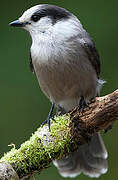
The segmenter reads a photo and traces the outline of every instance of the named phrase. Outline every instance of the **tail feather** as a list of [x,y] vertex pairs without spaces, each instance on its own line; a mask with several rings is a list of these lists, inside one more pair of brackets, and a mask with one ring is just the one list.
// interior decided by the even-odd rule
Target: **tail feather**
[[108,155],[106,148],[102,139],[99,133],[95,134],[92,138],[90,148],[93,156],[100,158],[107,159]]
[[74,154],[70,154],[70,155],[62,159],[53,161],[53,163],[56,167],[60,169],[64,169],[65,171],[72,170],[76,168],[76,164],[75,157],[73,159]]
[[98,158],[98,157],[93,156],[93,152],[92,154],[93,151],[90,151],[90,146],[92,145],[88,146],[88,144],[86,144],[84,145],[80,148],[80,151],[83,153],[83,157],[86,159],[84,159],[89,166],[95,168],[99,169],[106,168],[107,168],[107,161],[104,161],[106,160],[101,157]]
[[98,177],[102,174],[106,173],[108,167],[106,157],[107,159],[107,152],[102,140],[99,134],[97,134],[92,137],[92,140],[90,144],[85,144],[79,147],[78,151],[75,152],[71,154],[65,158],[58,160],[53,161],[54,164],[58,169],[60,173],[63,177],[75,177],[81,173],[82,172],[87,175],[91,177]]

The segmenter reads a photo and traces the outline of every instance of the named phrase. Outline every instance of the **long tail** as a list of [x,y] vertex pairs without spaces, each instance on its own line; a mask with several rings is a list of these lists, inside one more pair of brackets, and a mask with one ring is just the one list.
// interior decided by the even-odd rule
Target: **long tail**
[[98,133],[93,136],[91,141],[89,145],[87,144],[85,144],[79,147],[78,151],[75,152],[71,154],[65,158],[58,160],[53,161],[54,165],[58,168],[60,174],[64,177],[71,177],[73,178],[80,174],[82,172],[87,175],[91,177],[98,177],[102,174],[105,174],[107,171],[108,167],[107,160],[107,155],[108,157],[107,151],[105,147],[102,139],[99,133]]

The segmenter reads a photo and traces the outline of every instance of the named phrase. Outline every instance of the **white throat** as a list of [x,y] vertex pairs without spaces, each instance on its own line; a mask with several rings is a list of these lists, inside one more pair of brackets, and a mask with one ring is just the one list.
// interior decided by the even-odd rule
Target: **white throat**
[[[80,26],[80,31],[78,28],[79,27],[74,25],[77,23],[78,24],[79,22],[74,19],[76,18],[69,19],[69,20],[65,22],[65,21],[58,22],[54,25],[49,24],[51,23],[49,19],[47,17],[47,21],[48,25],[47,24],[45,29],[45,23],[44,25],[42,20],[42,25],[39,29],[37,25],[35,32],[34,31],[30,31],[30,33],[32,37],[32,44],[31,49],[32,59],[35,61],[39,61],[44,63],[48,62],[49,59],[56,59],[56,57],[60,57],[61,55],[62,60],[68,53],[68,51],[71,51],[75,49],[73,48],[72,48],[74,44],[72,43],[74,43],[71,38],[74,36],[75,36],[80,32],[78,31],[82,32],[81,31],[82,26]],[[77,29],[75,28],[76,27],[77,27]]]

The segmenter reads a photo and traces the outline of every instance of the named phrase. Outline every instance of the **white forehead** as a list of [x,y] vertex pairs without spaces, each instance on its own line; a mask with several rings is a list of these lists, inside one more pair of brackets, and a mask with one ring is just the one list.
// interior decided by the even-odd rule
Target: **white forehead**
[[37,5],[35,6],[34,6],[25,11],[21,17],[18,19],[22,22],[26,21],[24,20],[28,20],[32,17],[30,16],[39,9],[41,5]]

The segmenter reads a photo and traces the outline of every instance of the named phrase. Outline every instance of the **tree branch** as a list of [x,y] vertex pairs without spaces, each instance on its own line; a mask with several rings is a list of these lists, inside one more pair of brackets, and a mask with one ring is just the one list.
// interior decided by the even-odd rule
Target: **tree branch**
[[32,136],[29,140],[22,144],[18,150],[13,147],[10,152],[9,152],[2,157],[0,161],[0,180],[11,180],[27,179],[35,172],[41,172],[41,170],[48,167],[51,161],[55,159],[59,159],[76,150],[78,146],[83,144],[89,141],[92,135],[111,126],[115,120],[118,120],[118,90],[108,95],[103,97],[96,98],[83,113],[76,108],[72,111],[65,115],[57,117],[55,117],[55,122],[53,121],[51,125],[50,133],[47,126],[40,127]]

